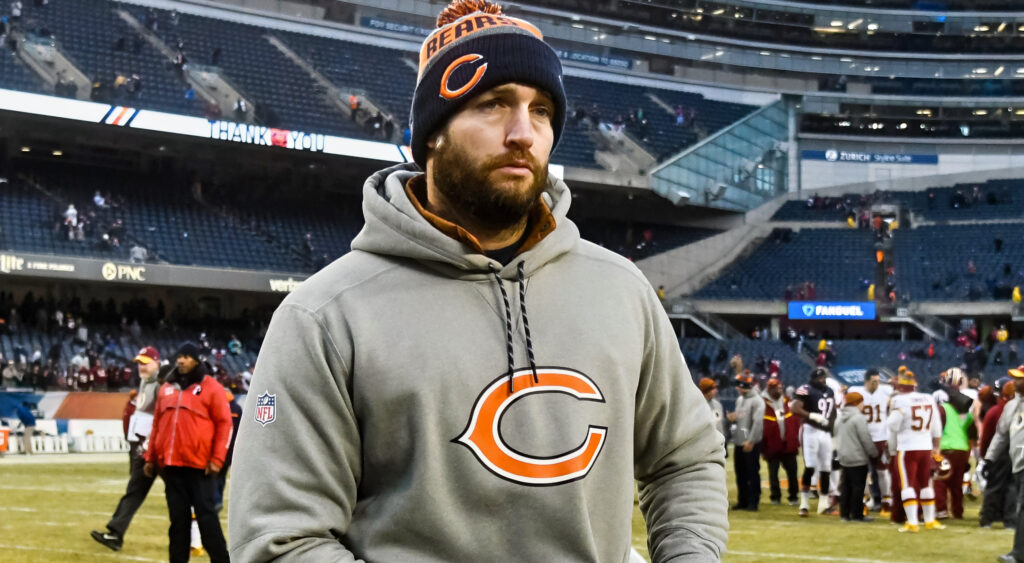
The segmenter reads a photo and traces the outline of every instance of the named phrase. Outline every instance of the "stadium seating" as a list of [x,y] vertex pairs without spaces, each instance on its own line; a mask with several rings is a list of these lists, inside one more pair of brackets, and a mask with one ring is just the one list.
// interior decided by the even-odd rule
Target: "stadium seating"
[[[136,73],[140,75],[143,86],[137,98],[122,97],[113,102],[174,113],[199,116],[203,115],[203,105],[198,99],[186,100],[184,95],[188,86],[168,69],[169,61],[146,42],[140,40],[138,52],[132,47],[134,32],[113,10],[127,5],[102,0],[77,0],[73,2],[54,2],[44,6],[31,2],[24,2],[24,19],[29,28],[48,30],[54,37],[67,57],[82,71],[94,81],[112,83],[119,74],[126,77]],[[119,37],[127,40],[124,50],[113,49]],[[4,73],[3,86],[11,88],[8,84]]]
[[919,386],[922,390],[930,390],[937,375],[950,367],[960,366],[963,357],[962,350],[957,348],[950,342],[936,340],[933,357],[928,357],[929,341],[863,340],[832,340],[832,349],[835,355],[834,365],[838,367],[842,366],[871,368],[888,368],[893,374],[900,365],[904,365],[917,375]]
[[[997,223],[981,225],[954,225],[932,226],[898,230],[893,235],[896,276],[900,293],[909,292],[911,300],[992,300],[1002,290],[1001,298],[1008,299],[1013,286],[1020,285],[1024,279],[1024,247],[1021,243],[1022,224],[1018,223]],[[998,238],[1004,241],[1000,250],[996,251],[994,241]],[[976,273],[969,273],[969,260],[974,262]],[[934,244],[936,240],[943,240],[941,245]]]
[[[631,230],[626,224],[618,222],[581,219],[576,221],[578,227],[583,238],[616,252],[633,260],[638,260],[698,241],[723,231],[712,229],[658,225],[633,224]],[[650,232],[650,242],[646,236],[646,232]]]
[[[731,380],[729,369],[729,361],[736,353],[742,356],[745,368],[756,372],[755,365],[760,357],[768,361],[777,358],[780,362],[780,377],[786,385],[797,386],[806,382],[807,375],[812,368],[809,363],[798,355],[792,348],[778,340],[733,339],[727,340],[718,340],[710,338],[680,338],[680,346],[695,381],[703,376],[719,376],[724,373],[726,379]],[[735,396],[734,392],[724,388],[720,390],[720,396],[727,399]]]
[[[894,191],[878,192],[869,196],[869,200],[897,204],[924,220],[937,222],[1024,219],[1024,181],[1010,179],[932,188],[922,191]],[[846,221],[846,212],[844,207],[855,208],[861,205],[863,196],[859,194],[845,194],[840,196],[822,199],[819,206],[812,204],[810,200],[787,201],[771,218],[776,221]],[[975,188],[979,189],[977,197],[972,197]]]
[[710,283],[696,292],[695,297],[706,299],[737,299],[780,300],[786,298],[789,287],[808,282],[814,283],[816,300],[847,300],[863,298],[868,285],[875,275],[875,265],[872,235],[865,230],[823,229],[804,229],[787,235],[785,230],[775,229],[770,237],[761,243],[748,255],[735,261]]
[[675,116],[651,99],[651,94],[671,107],[682,106],[693,110],[697,126],[709,135],[726,126],[737,121],[756,108],[752,106],[706,100],[702,95],[655,88],[651,88],[573,77],[565,77],[565,85],[569,101],[570,113],[578,108],[590,113],[596,105],[602,122],[613,123],[620,118],[625,122],[633,110],[642,109],[644,118],[649,121],[646,137],[642,138],[637,128],[626,125],[626,133],[646,147],[656,159],[660,161],[677,153],[698,140],[697,131],[691,126],[675,126]]
[[1022,356],[1021,352],[1024,351],[1024,340],[1007,340],[1009,341],[994,343],[990,349],[984,369],[983,382],[987,384],[991,384],[998,379],[1007,375],[1007,370],[1019,366],[1022,362]]
[[[415,60],[414,53],[255,26],[107,0],[78,0],[25,6],[25,19],[31,29],[53,35],[67,56],[92,80],[112,84],[117,76],[140,75],[142,88],[137,95],[112,90],[110,102],[186,115],[204,116],[206,107],[199,97],[189,100],[184,97],[189,85],[178,75],[169,60],[135,32],[116,12],[123,9],[141,23],[157,20],[157,35],[171,49],[181,44],[183,52],[192,64],[211,64],[214,50],[220,50],[217,65],[225,79],[258,107],[260,122],[279,127],[359,138],[373,137],[326,100],[327,93],[303,70],[266,40],[271,35],[282,41],[340,89],[362,91],[394,117],[400,130],[407,122],[417,72],[402,59]],[[699,140],[694,127],[676,127],[674,115],[648,97],[653,94],[670,107],[682,106],[694,110],[697,129],[708,135],[748,114],[754,106],[705,100],[701,95],[580,78],[565,77],[571,110],[579,107],[589,112],[596,104],[604,122],[611,123],[620,115],[625,119],[631,110],[641,109],[649,123],[644,136],[632,128],[626,130],[661,161]],[[596,146],[585,129],[570,124],[551,160],[557,164],[600,169],[594,158]],[[39,92],[43,87],[11,57],[0,64],[0,87]],[[121,39],[123,48],[114,49]]]
[[[97,236],[93,233],[84,241],[70,241],[61,225],[66,205],[59,204],[15,178],[11,178],[7,184],[0,184],[0,249],[17,250],[36,253],[90,257],[107,259],[114,258],[126,259],[129,253],[126,246],[119,249],[103,250],[97,243]],[[92,207],[79,206],[83,215]]]
[[0,54],[0,86],[14,90],[36,93],[47,93],[42,86],[41,82],[36,79],[29,70],[16,61],[17,55],[5,48]]

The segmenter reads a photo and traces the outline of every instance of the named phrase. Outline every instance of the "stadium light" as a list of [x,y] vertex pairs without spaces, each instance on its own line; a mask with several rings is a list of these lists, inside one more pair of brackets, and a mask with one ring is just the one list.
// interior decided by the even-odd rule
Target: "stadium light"
[[1002,33],[1006,27],[1007,25],[1007,23],[1005,22],[1001,22],[997,29],[997,33]]
[[987,32],[990,30],[989,26],[985,25],[978,25],[973,28],[974,31],[979,32]]
[[63,154],[62,150],[58,149],[54,149],[51,154],[54,156],[62,156]]
[[847,25],[847,28],[851,30],[856,29],[862,22],[863,24],[863,18],[854,21]]
[[1001,65],[993,72],[994,76],[1000,76],[1003,72],[1005,68],[1005,67]]
[[875,23],[872,23],[868,24],[867,29],[870,31],[875,31],[879,29],[879,24]]
[[973,111],[973,114],[977,116],[983,116],[988,114],[988,111],[984,109],[978,109]]
[[840,20],[832,20],[829,24],[833,27],[842,27],[844,24],[844,22]]
[[1024,116],[1024,109],[1019,109],[1014,112],[1016,114],[1014,115],[1019,115]]
[[27,146],[22,146],[21,148],[21,152],[26,153],[31,151],[31,148]]
[[978,67],[974,69],[973,68],[973,73],[978,74],[987,74],[988,70],[987,68],[983,67]]
[[901,130],[907,129],[908,125],[906,122],[901,122],[898,128]]

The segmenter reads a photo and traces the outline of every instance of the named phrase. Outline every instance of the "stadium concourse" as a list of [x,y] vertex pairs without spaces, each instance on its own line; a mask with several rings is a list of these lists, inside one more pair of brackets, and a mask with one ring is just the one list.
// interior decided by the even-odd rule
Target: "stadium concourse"
[[[982,417],[1006,398],[1010,371],[1024,363],[1024,8],[1007,0],[830,0],[826,2],[665,0],[528,0],[509,3],[508,14],[535,21],[563,64],[569,115],[549,169],[572,190],[570,217],[585,239],[627,257],[650,282],[671,322],[693,381],[720,402],[727,445],[732,527],[727,561],[982,561],[1009,551],[1015,514],[983,512],[978,442],[995,419]],[[435,26],[436,2],[369,0],[0,0],[0,466],[4,466],[2,560],[108,560],[112,555],[87,537],[124,489],[129,443],[123,420],[141,380],[134,360],[144,347],[154,346],[168,369],[181,342],[195,342],[212,375],[243,405],[271,315],[288,293],[350,249],[364,225],[363,181],[380,168],[412,161],[410,121],[420,42]],[[875,522],[861,525],[831,513],[843,471],[817,460],[798,441],[794,465],[802,492],[793,498],[771,489],[766,454],[757,461],[759,504],[739,495],[734,464],[754,421],[765,434],[788,416],[831,436],[830,420],[852,387],[865,401],[865,376],[877,370],[891,387],[908,371],[945,419],[965,421],[967,452],[960,482],[945,484],[966,494],[961,515],[954,495],[937,510],[943,528],[900,534],[883,511],[877,464],[865,490]],[[120,555],[133,560],[165,560],[167,516],[156,485]],[[632,543],[648,559],[647,531],[636,507]],[[805,387],[818,368],[827,370],[829,391]],[[818,494],[823,515],[809,502]]]

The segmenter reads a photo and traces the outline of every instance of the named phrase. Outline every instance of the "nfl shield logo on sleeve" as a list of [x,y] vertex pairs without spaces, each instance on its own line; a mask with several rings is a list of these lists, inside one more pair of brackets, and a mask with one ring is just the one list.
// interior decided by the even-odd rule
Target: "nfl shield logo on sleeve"
[[257,397],[257,403],[254,416],[255,421],[263,425],[273,422],[276,418],[276,395],[265,392]]

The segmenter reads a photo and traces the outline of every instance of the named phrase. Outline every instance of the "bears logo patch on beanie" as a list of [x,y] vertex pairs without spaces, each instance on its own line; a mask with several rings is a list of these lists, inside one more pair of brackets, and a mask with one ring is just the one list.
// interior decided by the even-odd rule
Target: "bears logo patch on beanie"
[[567,104],[562,79],[562,67],[557,55],[543,40],[541,32],[529,22],[504,15],[500,6],[485,0],[455,0],[438,16],[437,27],[422,43],[419,58],[419,72],[411,109],[412,151],[415,162],[425,169],[428,139],[471,99],[495,87],[509,83],[525,84],[545,91],[556,105],[552,125],[554,135],[552,151],[557,144],[564,125]]

